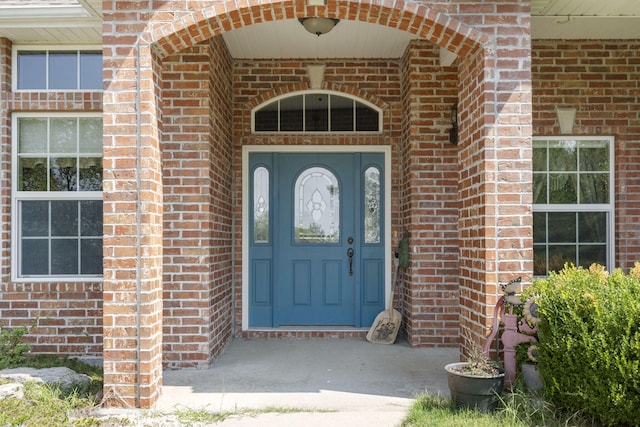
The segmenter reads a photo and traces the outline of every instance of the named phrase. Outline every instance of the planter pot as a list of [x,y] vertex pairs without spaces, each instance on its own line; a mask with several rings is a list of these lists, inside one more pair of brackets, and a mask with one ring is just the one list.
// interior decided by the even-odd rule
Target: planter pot
[[499,403],[499,397],[503,391],[505,374],[504,370],[500,368],[500,373],[494,376],[478,376],[463,374],[455,370],[465,367],[466,362],[452,363],[445,366],[445,370],[447,371],[448,381],[451,397],[458,408],[465,408],[476,409],[487,412],[494,411]]
[[530,364],[522,364],[521,368],[523,376],[523,379],[528,390],[534,393],[540,392],[543,388],[543,383],[539,372],[536,365]]

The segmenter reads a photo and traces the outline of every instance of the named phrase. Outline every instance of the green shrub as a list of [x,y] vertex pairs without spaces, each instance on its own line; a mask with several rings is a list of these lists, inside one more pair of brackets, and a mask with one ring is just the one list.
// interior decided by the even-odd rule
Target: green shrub
[[589,270],[566,265],[563,270],[535,283],[532,288],[540,294],[539,311],[542,321],[539,325],[539,347],[538,366],[544,381],[547,397],[558,407],[582,412],[592,416],[608,425],[640,425],[640,327],[640,275],[634,274],[626,275],[619,269],[610,275],[600,266],[593,265]]
[[25,355],[30,349],[29,344],[24,341],[23,336],[30,330],[25,326],[10,329],[0,325],[0,369],[11,367],[18,365],[25,360]]

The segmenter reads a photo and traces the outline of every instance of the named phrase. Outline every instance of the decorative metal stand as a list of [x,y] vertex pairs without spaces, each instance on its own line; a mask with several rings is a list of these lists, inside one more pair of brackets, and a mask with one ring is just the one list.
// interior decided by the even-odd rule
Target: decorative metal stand
[[[498,299],[495,308],[492,330],[484,346],[483,350],[485,357],[489,357],[491,345],[495,339],[500,329],[500,322],[504,323],[504,329],[500,338],[502,342],[504,355],[503,357],[505,373],[505,387],[511,388],[515,380],[516,374],[516,345],[523,343],[538,343],[536,336],[537,331],[537,327],[531,327],[524,317],[518,323],[518,316],[513,313],[513,307],[517,306],[521,307],[525,305],[517,295],[516,288],[519,286],[521,279],[519,278],[501,286],[505,294]],[[537,316],[530,314],[532,304],[528,302],[527,307],[528,317],[533,324],[537,323]],[[505,313],[507,305],[509,308],[509,313]]]

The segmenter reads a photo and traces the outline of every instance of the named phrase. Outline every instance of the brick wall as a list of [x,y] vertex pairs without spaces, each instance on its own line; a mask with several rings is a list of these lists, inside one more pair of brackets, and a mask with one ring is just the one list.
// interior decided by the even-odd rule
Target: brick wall
[[26,337],[34,353],[50,353],[81,357],[94,358],[102,356],[102,287],[100,282],[73,283],[59,282],[44,283],[23,281],[11,282],[11,231],[13,223],[11,207],[12,159],[12,143],[11,114],[19,112],[71,112],[102,111],[102,93],[94,91],[78,92],[47,92],[31,91],[11,92],[11,74],[12,70],[11,53],[12,43],[3,37],[0,41],[0,106],[1,150],[1,216],[2,250],[0,294],[0,324],[9,327],[35,324]]
[[458,333],[458,197],[458,148],[449,142],[449,136],[451,108],[457,101],[457,71],[455,66],[445,68],[440,65],[438,48],[426,41],[413,41],[402,59],[402,136],[399,148],[400,166],[401,219],[397,228],[401,236],[408,231],[412,250],[410,267],[403,273],[402,306],[406,321],[406,333],[412,344],[426,346],[450,346],[457,343]]
[[615,136],[615,249],[616,255],[615,266],[627,269],[640,259],[640,178],[640,82],[640,44],[636,41],[571,41],[542,40],[534,42],[532,51],[534,136],[560,135],[555,112],[555,106],[574,106],[577,110],[575,124],[573,131],[574,135]]
[[231,230],[231,131],[231,60],[227,50],[219,37],[163,60],[164,107],[163,134],[164,233],[163,293],[164,302],[163,353],[165,367],[203,367],[220,352],[231,334],[231,255],[232,251]]

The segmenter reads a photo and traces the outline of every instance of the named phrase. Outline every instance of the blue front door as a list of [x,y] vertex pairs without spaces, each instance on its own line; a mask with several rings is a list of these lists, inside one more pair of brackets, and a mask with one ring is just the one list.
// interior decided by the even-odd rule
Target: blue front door
[[[250,243],[250,326],[369,326],[376,314],[384,309],[384,266],[383,193],[383,153],[261,153],[251,156],[252,170],[271,171],[268,175],[273,190],[269,192],[269,238]],[[256,197],[259,184],[254,183],[252,190],[255,210],[257,200],[265,200],[265,196]],[[254,218],[252,228],[254,236],[257,224]]]

